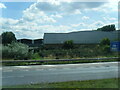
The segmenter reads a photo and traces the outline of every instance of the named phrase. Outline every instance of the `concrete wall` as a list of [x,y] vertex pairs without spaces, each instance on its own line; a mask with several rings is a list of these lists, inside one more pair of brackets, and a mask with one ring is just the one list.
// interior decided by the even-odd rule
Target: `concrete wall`
[[73,40],[75,44],[93,44],[98,43],[104,38],[108,38],[112,41],[113,41],[118,38],[118,32],[120,33],[120,31],[114,31],[109,32],[99,31],[80,31],[78,32],[64,33],[45,33],[44,36],[44,44],[62,44],[64,41],[69,40]]

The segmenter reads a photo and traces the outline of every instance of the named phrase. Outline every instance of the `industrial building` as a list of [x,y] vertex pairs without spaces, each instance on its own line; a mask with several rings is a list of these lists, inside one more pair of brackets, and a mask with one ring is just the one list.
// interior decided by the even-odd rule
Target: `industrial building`
[[118,37],[120,34],[120,30],[112,31],[100,31],[94,30],[96,31],[80,31],[76,32],[64,33],[45,33],[44,36],[44,41],[43,41],[45,45],[53,45],[62,44],[66,41],[69,40],[73,40],[74,44],[96,44],[100,43],[100,42],[103,38],[107,38],[111,41],[118,40],[119,37]]
[[64,33],[44,33],[44,35],[43,39],[34,39],[36,40],[28,39],[20,39],[16,41],[26,44],[30,47],[39,47],[44,44],[46,46],[50,46],[54,47],[54,45],[59,47],[59,45],[62,45],[65,41],[69,40],[73,40],[74,44],[78,45],[85,44],[99,44],[100,42],[103,38],[107,38],[112,42],[118,40],[120,34],[120,30],[115,30],[117,31],[80,31],[76,32]]
[[36,40],[28,39],[18,39],[17,41],[24,44],[28,45],[30,47],[38,47],[42,45],[43,43],[43,39],[34,39]]

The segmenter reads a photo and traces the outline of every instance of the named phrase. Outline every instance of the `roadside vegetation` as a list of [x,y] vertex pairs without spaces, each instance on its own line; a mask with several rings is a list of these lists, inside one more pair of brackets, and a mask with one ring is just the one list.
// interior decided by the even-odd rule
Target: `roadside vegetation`
[[80,81],[72,81],[62,82],[48,83],[33,84],[25,85],[11,86],[3,86],[3,88],[112,88],[110,89],[115,88],[119,88],[118,78],[114,78],[110,79],[102,79],[98,80],[100,79],[96,80],[92,80]]
[[105,38],[101,40],[100,44],[88,45],[74,45],[74,42],[71,40],[65,41],[62,46],[58,48],[50,47],[46,47],[43,45],[40,47],[34,50],[34,53],[33,51],[29,51],[29,47],[27,45],[20,43],[16,41],[11,41],[10,43],[6,44],[6,43],[0,46],[1,49],[0,50],[2,50],[2,59],[5,60],[25,60],[30,59],[34,60],[47,59],[72,59],[87,58],[110,57],[116,57],[118,56],[118,52],[111,52],[110,49],[110,40],[107,38]]
[[[2,50],[2,58],[4,60],[41,60],[58,59],[56,60],[63,59],[73,59],[90,58],[97,58],[114,57],[118,57],[118,52],[111,52],[110,49],[110,40],[107,38],[105,38],[101,40],[100,44],[92,45],[74,45],[74,42],[71,40],[69,40],[64,42],[62,47],[56,48],[52,48],[54,47],[47,48],[43,46],[39,47],[38,49],[33,51],[29,51],[29,47],[27,45],[20,43],[16,41],[13,41],[17,39],[15,39],[12,41],[6,44],[6,43],[2,45],[2,49],[1,48],[0,50]],[[62,61],[42,62],[22,62],[6,63],[2,63],[2,65],[34,65],[38,65],[55,64],[65,64],[82,63],[87,63],[100,62],[104,62],[119,61],[116,59],[111,59],[109,60],[85,60],[69,61]],[[14,36],[13,34],[12,36]]]
[[[2,53],[2,60],[38,60],[55,59],[72,59],[89,58],[96,58],[113,57],[118,57],[119,53],[117,52],[111,52],[110,47],[110,40],[107,38],[102,38],[99,44],[93,44],[87,45],[89,44],[80,45],[76,45],[75,46],[74,41],[70,40],[64,42],[62,46],[58,48],[54,47],[46,47],[45,45],[41,45],[41,46],[33,50],[30,50],[29,46],[28,46],[25,44],[17,42],[17,40],[14,33],[10,32],[3,32],[1,36],[2,38],[2,45],[0,45],[0,50]],[[114,25],[109,25],[98,29],[97,30],[103,31],[108,30],[112,31],[116,30]],[[78,61],[79,63],[86,62],[98,62],[96,61],[89,61],[85,60],[87,61]],[[64,62],[65,63],[76,63],[76,61],[71,61],[73,62]],[[107,60],[110,61],[117,61],[115,60]],[[53,64],[57,62],[55,62],[52,62]],[[63,62],[58,62],[62,64]],[[50,61],[49,63],[51,63]],[[109,29],[106,29],[107,28]]]
[[[33,52],[29,52],[28,46],[20,43],[12,43],[6,46],[3,46],[2,49],[3,50],[2,52],[3,56],[2,54],[3,59],[8,60],[13,60],[11,59],[18,60],[40,60],[47,60],[58,59],[56,60],[63,59],[71,59],[92,58],[99,58],[114,57],[118,57],[118,52],[111,52],[110,49],[110,43],[109,39],[106,38],[102,40],[100,44],[96,45],[88,45],[74,46],[73,42],[71,40],[70,43],[70,48],[69,45],[69,41],[66,41],[60,49],[52,48],[45,48],[43,47],[38,50]],[[12,66],[15,65],[37,65],[60,64],[67,64],[84,63],[88,63],[103,62],[107,62],[118,61],[118,59],[110,59],[106,60],[86,60],[64,61],[59,61],[37,62],[22,62],[6,63],[2,63],[2,65]]]
[[39,60],[39,62],[10,62],[2,63],[2,65],[7,66],[17,66],[30,65],[49,65],[53,64],[51,65],[58,64],[71,64],[84,63],[90,63],[103,62],[111,62],[120,61],[117,59],[108,59],[106,60],[80,60],[66,61],[59,61],[61,60],[55,61],[51,61],[43,62]]
[[28,52],[28,46],[24,44],[20,43],[12,42],[13,43],[6,45],[8,46],[2,46],[2,58],[7,59],[15,59],[13,60],[20,59],[29,59],[30,57],[29,58],[30,52]]

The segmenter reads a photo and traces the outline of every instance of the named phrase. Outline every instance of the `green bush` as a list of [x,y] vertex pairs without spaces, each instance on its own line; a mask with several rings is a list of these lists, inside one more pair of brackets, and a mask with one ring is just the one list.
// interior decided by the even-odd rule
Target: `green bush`
[[103,47],[103,50],[105,53],[109,53],[110,51],[110,46],[107,45]]
[[2,46],[2,58],[9,59],[9,58],[14,59],[26,59],[30,58],[30,53],[28,51],[28,46],[24,44],[20,43],[11,43],[13,44],[9,44],[6,46]]
[[58,59],[71,58],[69,59],[74,58],[89,58],[100,57],[113,56],[114,54],[114,56],[117,54],[110,52],[110,46],[108,45],[102,45],[104,46],[96,45],[81,45],[77,48],[69,49],[56,49],[50,50],[52,49],[44,50],[40,50],[39,53],[40,57],[47,58],[45,57],[50,58]]
[[108,45],[110,45],[110,40],[107,38],[103,38],[100,43],[101,46]]
[[39,53],[36,53],[32,54],[32,59],[39,59],[40,57]]
[[67,40],[69,41],[65,41],[63,44],[63,49],[73,49],[74,45],[74,44],[72,40]]

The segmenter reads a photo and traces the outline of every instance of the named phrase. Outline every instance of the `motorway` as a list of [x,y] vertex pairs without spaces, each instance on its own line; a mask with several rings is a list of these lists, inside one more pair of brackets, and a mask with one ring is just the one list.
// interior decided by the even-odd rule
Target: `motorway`
[[0,78],[2,78],[2,83],[3,86],[16,85],[30,84],[52,82],[72,81],[75,80],[92,80],[96,79],[113,78],[117,78],[118,76],[118,62],[102,62],[100,63],[93,63],[75,64],[70,64],[52,65],[41,65],[23,66],[3,66],[1,70],[2,70],[2,77],[1,76]]

